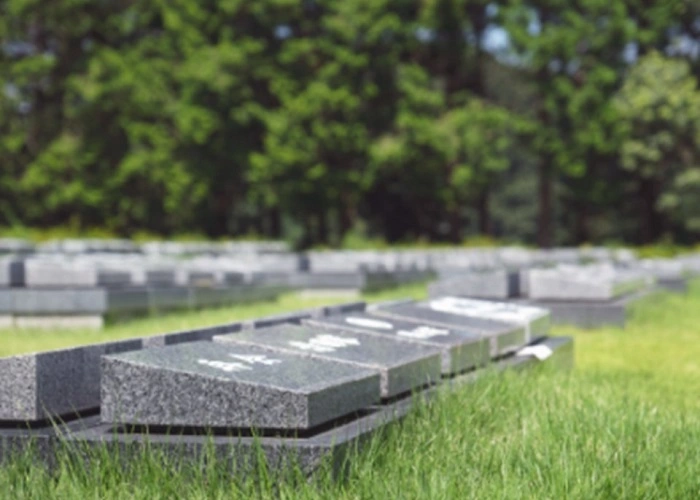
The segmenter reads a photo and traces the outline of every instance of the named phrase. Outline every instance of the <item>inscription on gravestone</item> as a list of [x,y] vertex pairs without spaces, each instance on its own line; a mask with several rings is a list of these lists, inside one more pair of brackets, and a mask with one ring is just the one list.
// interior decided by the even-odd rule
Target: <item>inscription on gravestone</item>
[[484,338],[479,335],[459,330],[431,325],[414,323],[404,320],[374,317],[363,313],[332,317],[305,321],[310,326],[331,330],[366,332],[381,336],[399,339],[403,341],[432,346],[441,350],[442,354],[442,374],[448,375],[457,373],[486,364],[489,360],[489,354],[488,345]]
[[102,403],[102,420],[107,423],[164,426],[230,427],[247,428],[308,429],[375,404],[379,399],[379,373],[374,369],[275,351],[257,346],[228,343],[195,342],[156,349],[103,357]]
[[359,332],[350,333],[341,331],[330,333],[326,330],[294,325],[282,325],[235,334],[215,337],[215,342],[232,342],[237,344],[262,346],[268,348],[347,363],[356,366],[380,370],[381,376],[381,395],[385,398],[395,396],[420,387],[428,383],[434,383],[440,379],[441,357],[439,349],[425,345],[419,345]]

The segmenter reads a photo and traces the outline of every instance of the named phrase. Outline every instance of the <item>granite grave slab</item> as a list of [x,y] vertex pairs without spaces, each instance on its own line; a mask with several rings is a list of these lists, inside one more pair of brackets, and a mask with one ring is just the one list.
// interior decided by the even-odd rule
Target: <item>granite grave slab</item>
[[391,338],[397,338],[403,341],[432,346],[441,350],[442,354],[442,374],[446,376],[452,375],[487,364],[490,360],[488,344],[481,335],[455,329],[439,327],[395,319],[381,318],[361,313],[337,316],[313,320],[306,320],[304,323],[310,326],[331,331],[336,330],[352,332],[363,332]]
[[468,297],[491,299],[505,299],[520,296],[519,281],[519,274],[515,271],[504,269],[495,269],[491,270],[485,270],[456,273],[452,271],[438,281],[430,284],[428,290],[431,297],[446,295],[460,295]]
[[100,404],[100,355],[122,352],[141,348],[141,339],[129,340],[0,358],[0,421],[37,421],[69,415],[98,408]]
[[262,346],[280,351],[301,354],[314,358],[326,359],[348,363],[354,366],[379,370],[381,374],[381,396],[387,399],[441,380],[441,350],[429,346],[418,345],[389,338],[378,337],[372,334],[340,332],[330,333],[324,330],[289,324],[215,337],[215,342]]
[[16,287],[23,286],[25,281],[24,261],[11,258],[0,258],[0,287]]
[[548,335],[551,322],[551,314],[547,309],[508,302],[500,302],[471,299],[451,296],[445,296],[426,302],[427,307],[433,310],[448,313],[499,321],[525,326],[527,334],[527,341]]
[[[100,416],[83,418],[65,425],[27,428],[0,427],[0,462],[13,459],[15,453],[20,453],[30,445],[35,447],[38,459],[49,465],[63,440],[70,449],[95,449],[98,453],[93,456],[80,453],[85,467],[91,467],[105,450],[127,461],[141,457],[145,446],[179,463],[199,461],[214,450],[217,460],[236,468],[240,473],[244,473],[244,465],[255,463],[261,450],[268,465],[276,470],[292,465],[301,467],[304,473],[311,474],[327,459],[338,469],[345,461],[348,451],[363,446],[377,430],[405,416],[413,406],[414,398],[408,397],[370,410],[362,412],[352,419],[335,421],[331,427],[323,426],[310,432],[287,437],[264,435],[256,437],[245,436],[236,431],[205,435],[189,433],[158,432],[153,428],[130,431],[108,423],[100,423]],[[562,337],[541,339],[535,346],[535,350],[522,350],[491,365],[497,370],[521,370],[549,365],[568,370],[573,366],[573,339]],[[477,379],[486,370],[477,370],[445,381],[444,385],[427,389],[419,394],[429,399],[443,386],[457,387]]]
[[480,335],[489,341],[491,357],[502,356],[513,352],[527,343],[527,334],[525,326],[493,320],[489,320],[457,314],[433,310],[424,303],[413,303],[378,309],[370,313],[379,316],[406,320],[423,324],[429,324],[458,329]]
[[197,342],[104,357],[102,364],[102,420],[109,423],[138,425],[294,429],[308,429],[371,405],[379,400],[379,373],[375,370],[327,360],[274,351],[257,346],[226,343]]
[[528,285],[529,298],[535,300],[560,301],[607,301],[636,292],[650,285],[653,281],[650,276],[646,276],[637,272],[623,272],[600,266],[590,266],[590,268],[582,267],[563,267],[551,269],[533,269],[529,270]]

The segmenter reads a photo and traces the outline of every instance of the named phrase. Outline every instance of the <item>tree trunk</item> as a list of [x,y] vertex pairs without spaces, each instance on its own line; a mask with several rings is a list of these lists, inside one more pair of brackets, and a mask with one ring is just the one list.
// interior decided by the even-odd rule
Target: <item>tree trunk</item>
[[642,243],[652,243],[658,241],[664,229],[664,222],[662,217],[656,207],[660,191],[659,183],[654,179],[642,179],[640,187],[640,193],[642,201],[642,216],[644,220],[642,222]]
[[539,204],[538,211],[538,224],[537,242],[540,248],[551,248],[553,243],[553,233],[552,228],[553,214],[552,191],[552,170],[551,159],[545,156],[540,162],[538,169],[539,184],[538,189],[538,200]]
[[588,243],[590,239],[589,224],[589,210],[588,212],[589,204],[584,200],[577,202],[577,207],[575,223],[575,243],[577,244]]
[[348,195],[344,196],[343,197],[341,205],[339,208],[339,239],[341,242],[345,235],[355,224],[357,217],[357,211],[354,204]]
[[490,194],[488,188],[484,188],[480,194],[479,194],[477,207],[478,215],[478,226],[480,234],[486,236],[492,236],[492,223],[490,213]]
[[327,216],[326,212],[322,210],[321,213],[317,214],[317,239],[316,243],[328,244],[328,231]]
[[271,208],[269,213],[270,227],[269,225],[270,232],[270,236],[274,239],[279,239],[282,237],[281,220],[281,216],[280,212],[279,207],[276,206]]

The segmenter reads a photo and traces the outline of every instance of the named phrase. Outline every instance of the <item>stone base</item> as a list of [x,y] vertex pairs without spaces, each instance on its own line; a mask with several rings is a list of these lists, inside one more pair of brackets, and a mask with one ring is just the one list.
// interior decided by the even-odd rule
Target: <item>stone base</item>
[[[336,422],[334,426],[326,425],[296,437],[275,437],[274,433],[262,433],[257,437],[251,437],[249,432],[233,429],[228,432],[206,435],[182,431],[178,433],[136,432],[131,433],[108,424],[101,424],[97,416],[84,418],[59,426],[47,424],[31,429],[6,424],[0,427],[0,462],[12,459],[13,455],[32,446],[38,457],[50,466],[54,461],[56,451],[64,447],[73,452],[83,453],[87,464],[100,454],[90,454],[91,449],[105,447],[111,452],[118,451],[119,460],[131,460],[143,453],[146,443],[151,451],[164,454],[171,461],[200,461],[208,452],[241,471],[254,464],[260,449],[273,469],[280,469],[295,462],[308,475],[329,459],[336,472],[340,468],[348,451],[365,443],[374,431],[405,416],[415,402],[412,396],[367,409],[360,415]],[[566,337],[550,337],[537,342],[539,357],[531,353],[517,354],[500,360],[493,365],[497,370],[534,368],[541,365],[567,370],[572,368],[574,362],[573,339]],[[482,369],[445,380],[442,385],[456,386],[473,381],[489,371]],[[441,385],[425,389],[419,396],[432,398]]]
[[85,329],[98,330],[104,327],[104,318],[100,315],[53,315],[51,316],[15,316],[13,327],[21,329]]
[[351,299],[357,298],[361,296],[361,289],[348,289],[338,288],[332,289],[328,289],[307,289],[298,291],[298,295],[303,298],[324,298],[337,297]]
[[527,299],[516,301],[523,304],[550,309],[552,324],[569,325],[585,328],[595,328],[607,326],[625,327],[629,307],[631,304],[653,292],[647,291],[639,293],[628,295],[608,301],[548,301]]
[[668,291],[686,294],[688,291],[688,280],[685,278],[670,278],[668,279],[657,279],[657,286],[661,289]]

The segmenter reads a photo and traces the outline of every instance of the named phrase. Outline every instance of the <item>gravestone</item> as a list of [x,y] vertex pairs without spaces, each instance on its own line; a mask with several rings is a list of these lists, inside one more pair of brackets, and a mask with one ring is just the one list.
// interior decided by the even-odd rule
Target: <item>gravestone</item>
[[234,334],[214,337],[214,342],[230,342],[242,345],[252,345],[319,358],[332,360],[351,364],[355,366],[379,370],[381,374],[381,394],[383,398],[390,398],[440,380],[441,372],[441,359],[440,350],[424,345],[419,345],[357,332],[349,333],[340,331],[331,333],[326,331],[303,326],[289,325],[282,325]]
[[430,284],[428,289],[430,297],[436,297],[444,295],[460,295],[468,297],[491,299],[505,299],[520,296],[519,276],[517,272],[504,269],[491,269],[489,270],[475,270],[467,272],[459,272],[447,271],[448,274],[442,274],[440,280]]
[[24,262],[13,258],[0,258],[0,287],[16,287],[23,286],[25,281]]
[[100,401],[100,357],[105,354],[122,352],[141,348],[141,339],[130,340],[0,358],[0,421],[38,421],[70,415],[99,407]]
[[25,260],[25,286],[35,288],[49,288],[100,287],[126,286],[130,284],[131,278],[129,272],[125,271],[102,270],[91,266],[77,265],[71,265],[51,260],[31,260]]
[[361,313],[324,318],[315,320],[307,320],[303,323],[322,329],[370,333],[391,338],[397,338],[403,341],[432,346],[441,350],[442,354],[442,375],[451,375],[482,366],[489,362],[489,351],[487,342],[479,335],[455,329],[439,327],[395,319],[381,318]]
[[410,303],[378,309],[370,313],[380,316],[406,320],[423,324],[441,325],[445,327],[458,329],[479,335],[489,340],[490,356],[495,357],[509,354],[528,343],[528,336],[524,326],[473,317],[467,317],[463,315],[433,310],[425,303]]
[[529,271],[528,286],[530,299],[538,300],[608,301],[640,290],[650,285],[650,277],[637,272],[627,272],[617,271],[605,266],[590,266],[584,267],[564,266],[552,269],[533,269]]
[[197,342],[104,357],[102,364],[102,420],[109,423],[154,426],[182,426],[289,429],[308,429],[375,404],[379,399],[379,375],[376,370],[320,359],[313,359],[254,346],[228,343]]
[[426,304],[430,309],[447,313],[462,315],[469,317],[488,319],[525,326],[528,341],[548,335],[551,322],[551,314],[547,309],[505,302],[496,302],[449,296],[432,299]]

